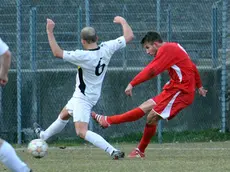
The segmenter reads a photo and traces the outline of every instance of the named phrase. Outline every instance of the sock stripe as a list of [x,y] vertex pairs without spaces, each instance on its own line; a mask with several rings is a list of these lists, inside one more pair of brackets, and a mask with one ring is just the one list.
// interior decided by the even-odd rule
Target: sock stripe
[[97,114],[96,117],[97,120],[100,121],[101,117],[102,116]]

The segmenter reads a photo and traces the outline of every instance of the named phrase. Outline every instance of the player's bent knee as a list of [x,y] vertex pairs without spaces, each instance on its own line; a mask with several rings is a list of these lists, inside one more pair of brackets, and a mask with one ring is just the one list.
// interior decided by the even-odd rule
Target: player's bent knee
[[86,129],[83,127],[78,127],[76,128],[75,128],[77,136],[78,136],[84,139],[86,135],[87,129]]
[[157,125],[158,121],[160,120],[160,116],[154,112],[152,110],[150,114],[149,112],[149,115],[147,117],[147,124],[152,125]]
[[77,136],[78,136],[84,139],[86,135],[86,133],[88,130],[88,123],[84,122],[75,122],[75,129]]
[[59,115],[59,117],[63,120],[70,120],[68,119],[72,116],[68,113],[68,110],[67,109],[63,109]]
[[140,108],[146,113],[152,110],[153,108],[156,104],[152,99],[150,99],[146,101],[139,106],[139,108]]
[[83,140],[85,138],[86,132],[87,131],[77,131],[76,129],[76,132],[77,136],[81,137]]

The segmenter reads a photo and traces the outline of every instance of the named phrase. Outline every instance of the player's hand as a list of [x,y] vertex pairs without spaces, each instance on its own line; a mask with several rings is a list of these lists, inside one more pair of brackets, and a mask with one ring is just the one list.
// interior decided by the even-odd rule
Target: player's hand
[[8,80],[9,79],[5,80],[0,79],[0,86],[5,86],[7,84]]
[[116,16],[113,21],[115,23],[122,24],[126,22],[126,21],[123,17],[119,16]]
[[199,94],[203,96],[204,97],[206,97],[206,95],[208,91],[202,87],[201,86],[198,90]]
[[8,82],[8,75],[7,74],[5,75],[1,75],[4,73],[0,73],[0,86],[5,86]]
[[55,27],[55,23],[50,19],[47,18],[47,26],[46,24],[47,33],[53,33],[54,27]]
[[132,96],[132,90],[133,86],[130,84],[129,83],[125,90],[126,95],[131,96]]

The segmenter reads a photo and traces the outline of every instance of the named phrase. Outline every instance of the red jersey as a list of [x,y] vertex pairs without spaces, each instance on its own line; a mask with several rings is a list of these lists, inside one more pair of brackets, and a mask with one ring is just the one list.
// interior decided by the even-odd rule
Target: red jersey
[[137,85],[154,77],[166,70],[168,70],[169,75],[170,77],[170,81],[162,88],[165,90],[173,89],[177,89],[186,93],[194,92],[196,87],[199,88],[202,86],[200,76],[195,64],[192,62],[189,56],[186,52],[183,47],[176,43],[168,42],[170,43],[165,43],[159,48],[155,57],[130,83],[133,86]]

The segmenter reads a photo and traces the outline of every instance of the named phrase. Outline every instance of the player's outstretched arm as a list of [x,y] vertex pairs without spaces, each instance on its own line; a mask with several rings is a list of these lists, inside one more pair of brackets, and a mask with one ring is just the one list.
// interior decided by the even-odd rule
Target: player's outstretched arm
[[55,25],[55,24],[51,19],[47,19],[46,31],[47,31],[48,38],[49,44],[53,53],[53,55],[59,58],[63,58],[63,51],[57,43],[55,38],[53,32]]
[[208,91],[205,89],[204,88],[202,85],[202,83],[200,75],[198,70],[195,64],[193,62],[193,66],[195,73],[196,87],[198,88],[198,92],[201,96],[206,97],[206,95]]
[[8,71],[10,67],[11,61],[11,53],[8,49],[4,54],[0,56],[0,85],[5,86],[7,84],[8,80]]
[[195,64],[193,63],[192,62],[195,74],[196,87],[198,88],[198,89],[202,87],[202,83],[200,75],[198,70]]
[[122,26],[123,31],[123,35],[126,41],[126,43],[130,42],[134,37],[134,36],[133,32],[131,28],[127,22],[124,18],[120,16],[117,16],[115,17],[113,22],[116,23],[121,24]]

